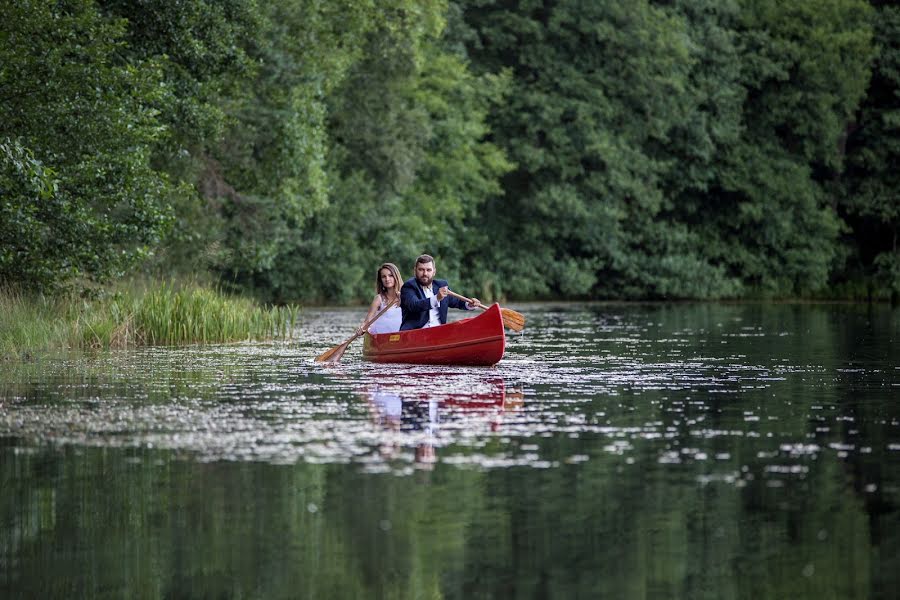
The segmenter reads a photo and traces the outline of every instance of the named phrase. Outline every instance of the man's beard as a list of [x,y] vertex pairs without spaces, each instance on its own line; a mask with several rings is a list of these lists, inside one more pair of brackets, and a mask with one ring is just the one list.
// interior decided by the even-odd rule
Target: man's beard
[[429,278],[427,278],[423,280],[423,278],[417,278],[418,282],[421,287],[431,287],[433,281],[433,277]]

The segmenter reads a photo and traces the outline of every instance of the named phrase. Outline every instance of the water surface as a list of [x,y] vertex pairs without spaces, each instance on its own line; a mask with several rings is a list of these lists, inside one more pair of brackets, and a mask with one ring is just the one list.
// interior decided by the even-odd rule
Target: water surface
[[893,598],[900,584],[900,315],[889,307],[857,305],[653,304],[513,305],[529,319],[524,335],[510,335],[506,357],[493,369],[371,364],[361,361],[359,341],[335,367],[315,364],[312,357],[345,338],[362,318],[361,310],[307,310],[295,341],[63,355],[0,365],[0,597],[489,598]]

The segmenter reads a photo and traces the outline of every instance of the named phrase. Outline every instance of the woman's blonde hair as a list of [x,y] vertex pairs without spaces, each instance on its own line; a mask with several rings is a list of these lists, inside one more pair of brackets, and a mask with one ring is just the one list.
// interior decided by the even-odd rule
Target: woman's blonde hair
[[384,287],[381,281],[381,270],[387,268],[393,276],[395,280],[395,293],[399,295],[400,290],[399,289],[402,284],[400,273],[398,268],[394,263],[386,262],[380,265],[376,272],[375,287],[377,294],[384,296],[387,291]]

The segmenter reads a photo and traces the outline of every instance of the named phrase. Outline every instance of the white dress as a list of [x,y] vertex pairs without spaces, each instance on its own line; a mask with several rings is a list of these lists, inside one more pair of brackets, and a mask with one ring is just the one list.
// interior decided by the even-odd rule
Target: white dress
[[[399,332],[402,320],[402,311],[399,306],[395,306],[386,311],[382,316],[369,327],[368,331],[373,334]],[[378,310],[380,311],[384,309],[385,303],[383,297]]]

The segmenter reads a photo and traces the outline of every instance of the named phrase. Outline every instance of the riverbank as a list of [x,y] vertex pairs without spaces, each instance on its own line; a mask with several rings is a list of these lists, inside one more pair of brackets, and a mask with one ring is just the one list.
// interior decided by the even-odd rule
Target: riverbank
[[283,339],[292,337],[299,310],[298,306],[264,307],[247,298],[230,295],[216,289],[195,284],[181,285],[164,282],[157,282],[145,285],[125,287],[91,300],[73,296],[51,297],[0,289],[0,356],[24,356],[45,351],[80,348],[120,348],[143,345],[170,345],[196,343],[217,343],[250,340]]

